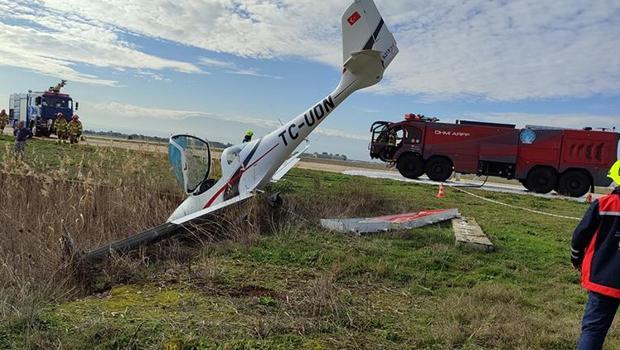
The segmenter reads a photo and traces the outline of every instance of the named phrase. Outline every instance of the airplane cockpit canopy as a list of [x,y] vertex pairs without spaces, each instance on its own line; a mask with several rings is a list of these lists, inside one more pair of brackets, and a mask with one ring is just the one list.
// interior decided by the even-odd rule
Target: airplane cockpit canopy
[[209,178],[211,163],[211,154],[208,142],[199,138],[188,135],[177,135],[171,137],[168,145],[169,160],[178,183],[189,195],[198,190]]

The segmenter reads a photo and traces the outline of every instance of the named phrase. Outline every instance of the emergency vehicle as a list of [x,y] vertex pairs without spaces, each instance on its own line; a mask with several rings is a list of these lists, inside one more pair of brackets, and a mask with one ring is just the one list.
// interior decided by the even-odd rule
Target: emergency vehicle
[[71,96],[60,92],[62,88],[66,85],[66,80],[62,80],[60,83],[43,92],[32,92],[11,94],[9,101],[9,124],[15,128],[18,122],[23,121],[28,128],[30,128],[34,136],[49,136],[54,132],[53,127],[54,120],[59,112],[63,114],[64,118],[69,122],[74,114],[74,106],[76,111],[79,106],[78,101],[74,103]]
[[536,126],[528,126],[520,130],[515,125],[468,121],[458,121],[454,123],[441,123],[435,118],[431,119],[418,115],[408,114],[403,122],[377,121],[371,127],[372,138],[370,148],[370,157],[395,165],[402,175],[411,179],[416,179],[425,173],[432,180],[442,182],[450,178],[453,173],[485,175],[519,180],[528,190],[538,193],[548,193],[554,190],[561,194],[579,198],[592,190],[594,186],[609,186],[611,181],[607,176],[608,171],[617,159],[619,134],[611,131],[598,131],[588,128],[581,130]]

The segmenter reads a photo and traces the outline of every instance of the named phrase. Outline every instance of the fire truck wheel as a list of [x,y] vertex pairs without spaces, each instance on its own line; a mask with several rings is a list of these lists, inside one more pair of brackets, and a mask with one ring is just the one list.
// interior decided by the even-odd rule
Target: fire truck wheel
[[399,157],[397,164],[397,168],[402,176],[411,179],[416,179],[420,177],[424,172],[424,163],[423,159],[419,156],[415,154],[411,153],[405,153]]
[[556,188],[557,182],[557,176],[554,170],[550,168],[544,167],[537,167],[530,171],[527,177],[527,188],[537,193],[545,194],[550,192]]
[[435,157],[427,161],[426,168],[426,174],[431,180],[439,182],[443,182],[450,178],[453,172],[453,165],[451,161],[447,158],[441,157]]
[[591,187],[591,180],[588,175],[581,171],[576,170],[572,170],[563,174],[560,178],[558,186],[558,192],[563,195],[574,197],[581,197],[588,193]]

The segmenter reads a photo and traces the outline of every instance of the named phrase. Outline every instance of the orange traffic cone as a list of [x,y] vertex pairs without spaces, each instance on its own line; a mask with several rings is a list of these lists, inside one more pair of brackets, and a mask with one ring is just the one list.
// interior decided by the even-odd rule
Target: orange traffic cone
[[592,203],[593,199],[593,197],[591,193],[589,193],[586,197],[585,201],[587,202],[585,203]]
[[437,194],[436,197],[441,199],[445,197],[445,191],[443,183],[442,182],[439,186],[439,189]]

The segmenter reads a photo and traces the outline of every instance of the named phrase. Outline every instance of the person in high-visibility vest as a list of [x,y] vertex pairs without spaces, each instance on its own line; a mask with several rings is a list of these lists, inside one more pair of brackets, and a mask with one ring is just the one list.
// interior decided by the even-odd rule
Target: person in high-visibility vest
[[68,124],[63,114],[59,112],[57,115],[57,117],[54,122],[54,129],[56,134],[58,138],[58,143],[62,143],[63,141],[67,139],[67,130]]
[[[581,271],[581,286],[588,291],[588,298],[582,322],[582,331],[578,346],[578,350],[589,349],[602,349],[608,331],[612,323],[620,304],[620,187],[616,187],[612,193],[593,201],[586,213],[574,232],[571,244],[571,260],[574,267]],[[620,185],[620,161],[617,161],[611,169],[608,176],[613,179],[617,186]]]
[[396,151],[397,147],[397,134],[395,130],[391,129],[388,132],[387,138],[387,142],[385,150],[385,154],[386,158],[392,158],[394,155]]
[[0,112],[0,135],[3,135],[4,129],[8,123],[9,119],[9,117],[4,109],[3,108]]
[[78,143],[80,136],[81,138],[82,130],[82,124],[79,120],[79,116],[77,115],[73,115],[71,122],[70,121],[67,127],[67,130],[70,141],[71,144]]
[[252,130],[248,130],[245,134],[244,136],[243,143],[247,143],[251,141],[254,134]]
[[390,130],[388,135],[388,139],[387,146],[390,147],[396,147],[397,141],[397,137],[396,132],[395,132],[392,130]]

